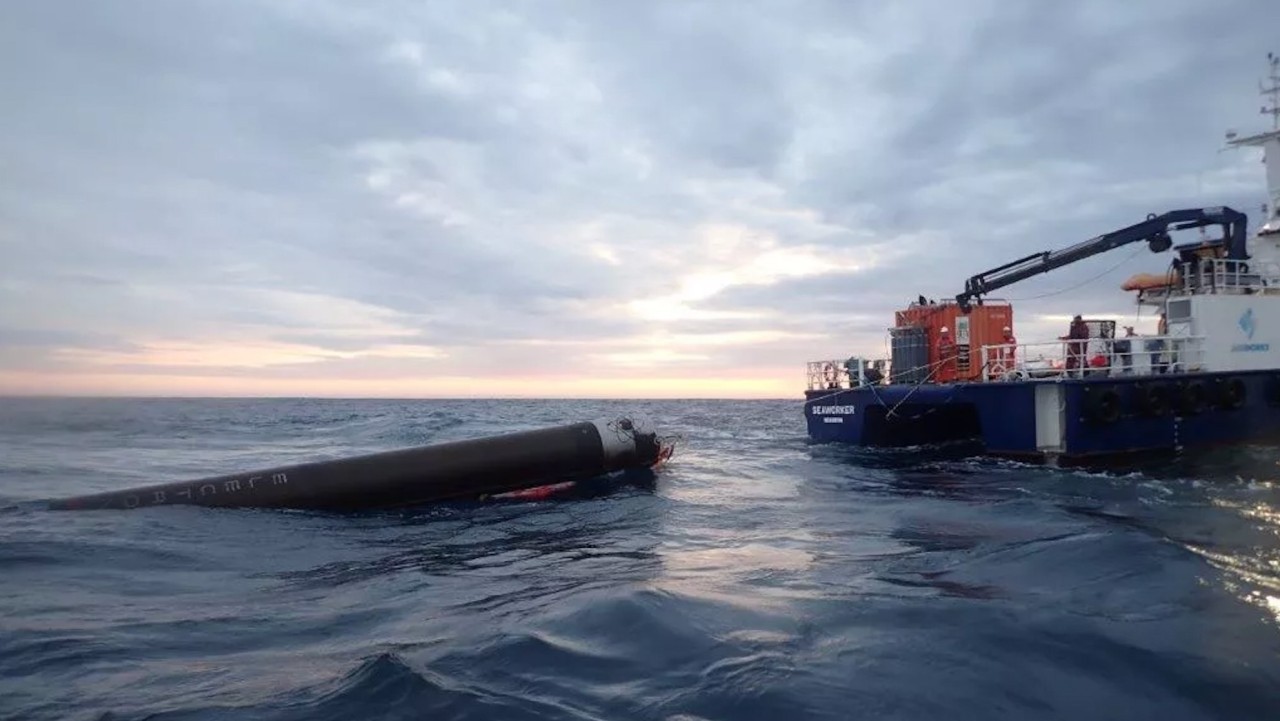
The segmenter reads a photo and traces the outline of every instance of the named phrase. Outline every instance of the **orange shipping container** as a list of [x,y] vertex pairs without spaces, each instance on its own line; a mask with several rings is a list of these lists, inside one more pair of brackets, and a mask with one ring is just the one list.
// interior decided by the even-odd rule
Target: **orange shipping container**
[[[962,313],[954,301],[923,305],[915,304],[895,314],[895,325],[900,328],[911,326],[924,328],[928,348],[929,382],[973,381],[981,379],[983,367],[982,346],[1007,343],[1005,329],[1013,327],[1013,308],[1008,302],[989,302],[972,307],[968,313]],[[943,363],[943,328],[954,346],[947,363]]]

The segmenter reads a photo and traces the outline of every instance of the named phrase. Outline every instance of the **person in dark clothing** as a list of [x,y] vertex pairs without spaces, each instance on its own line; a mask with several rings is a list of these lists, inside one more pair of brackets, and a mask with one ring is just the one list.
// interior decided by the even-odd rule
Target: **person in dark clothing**
[[864,374],[867,384],[872,385],[880,384],[883,379],[883,373],[878,362],[877,363],[869,366],[864,370]]
[[1081,375],[1084,364],[1083,360],[1089,335],[1088,325],[1083,321],[1081,316],[1077,314],[1073,318],[1070,325],[1068,334],[1064,339],[1068,341],[1067,345],[1066,366],[1069,376],[1074,374],[1070,371],[1075,371],[1074,375]]

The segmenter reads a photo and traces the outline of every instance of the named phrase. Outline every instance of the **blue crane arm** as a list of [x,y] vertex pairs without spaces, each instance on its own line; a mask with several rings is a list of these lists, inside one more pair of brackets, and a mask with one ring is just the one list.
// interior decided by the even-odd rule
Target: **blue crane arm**
[[1026,279],[1079,261],[1130,243],[1147,241],[1152,251],[1156,253],[1167,251],[1173,245],[1168,231],[1216,225],[1222,226],[1227,259],[1247,260],[1246,233],[1247,218],[1245,214],[1225,206],[1220,207],[1175,210],[1159,215],[1152,215],[1142,222],[1092,238],[1060,250],[1039,252],[973,276],[966,281],[965,291],[955,296],[960,308],[967,311],[971,300],[978,299],[983,295]]

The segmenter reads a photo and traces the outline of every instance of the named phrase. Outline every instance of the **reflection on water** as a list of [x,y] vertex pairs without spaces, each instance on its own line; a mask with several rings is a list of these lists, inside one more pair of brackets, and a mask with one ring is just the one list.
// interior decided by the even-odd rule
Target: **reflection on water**
[[724,574],[724,581],[736,580],[746,575],[774,572],[802,572],[811,568],[815,554],[801,549],[783,548],[757,543],[748,543],[727,548],[674,549],[665,551],[662,555],[664,571],[671,577],[697,576],[714,582],[719,574]]
[[[1211,500],[1211,506],[1236,519],[1228,532],[1204,533],[1184,541],[1184,547],[1206,559],[1209,563],[1226,574],[1223,581],[1225,587],[1241,599],[1266,611],[1276,623],[1280,625],[1280,539],[1280,513],[1272,504],[1260,499],[1237,499],[1218,497]],[[1257,492],[1271,491],[1258,487]]]

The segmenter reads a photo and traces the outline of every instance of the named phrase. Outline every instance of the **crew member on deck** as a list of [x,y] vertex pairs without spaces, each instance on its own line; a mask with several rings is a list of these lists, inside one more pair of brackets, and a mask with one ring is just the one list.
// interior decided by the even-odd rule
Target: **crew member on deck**
[[864,373],[867,385],[877,385],[881,383],[883,379],[883,361],[878,360],[865,368]]
[[1016,341],[1009,326],[1004,326],[1001,333],[1001,339],[995,349],[994,357],[988,360],[990,364],[989,369],[993,375],[999,378],[1004,378],[1016,370],[1015,353]]
[[1003,349],[1003,361],[1005,365],[1009,370],[1014,370],[1016,363],[1016,348],[1017,342],[1010,326],[1004,326],[1002,330],[1003,337],[1002,342],[1006,347]]
[[1082,375],[1083,361],[1089,335],[1088,325],[1082,319],[1081,315],[1077,314],[1072,319],[1068,334],[1063,340],[1067,340],[1066,368],[1068,375],[1072,375],[1071,371],[1076,371],[1075,375]]
[[936,376],[947,379],[951,379],[951,371],[956,353],[956,347],[947,327],[943,326],[940,330],[940,335],[938,345],[938,352],[939,358]]

